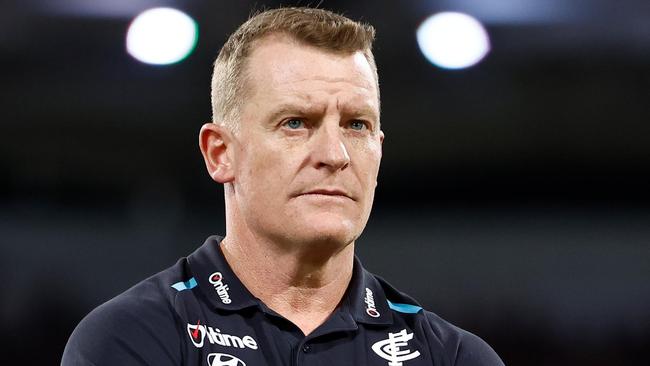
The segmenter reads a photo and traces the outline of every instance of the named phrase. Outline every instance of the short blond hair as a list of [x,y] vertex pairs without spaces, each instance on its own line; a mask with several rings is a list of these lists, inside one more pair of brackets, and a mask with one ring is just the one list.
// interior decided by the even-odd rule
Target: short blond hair
[[268,10],[253,15],[232,34],[222,48],[214,64],[211,93],[213,122],[232,127],[238,126],[240,110],[245,98],[245,72],[246,62],[255,41],[271,34],[285,34],[301,43],[336,53],[351,54],[358,51],[363,53],[374,72],[378,96],[379,92],[377,70],[372,50],[372,46],[375,36],[375,29],[371,25],[354,21],[344,16],[322,9],[302,7],[288,7]]

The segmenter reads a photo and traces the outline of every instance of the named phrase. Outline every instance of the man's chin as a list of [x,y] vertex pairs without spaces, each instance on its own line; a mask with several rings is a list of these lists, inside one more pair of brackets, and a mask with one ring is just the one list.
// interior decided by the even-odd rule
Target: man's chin
[[354,241],[359,236],[359,231],[354,223],[339,217],[334,217],[328,218],[320,217],[319,219],[306,223],[304,228],[300,234],[302,242],[331,246],[332,247],[343,247]]
[[293,220],[290,225],[284,225],[282,232],[276,232],[277,240],[289,245],[324,245],[336,247],[344,246],[354,241],[360,233],[359,224],[342,215],[321,213],[317,215],[303,215]]

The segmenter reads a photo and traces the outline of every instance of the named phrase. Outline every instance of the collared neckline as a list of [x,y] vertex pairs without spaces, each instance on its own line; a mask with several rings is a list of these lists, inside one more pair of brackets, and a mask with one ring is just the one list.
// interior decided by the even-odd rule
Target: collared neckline
[[[224,237],[210,236],[203,245],[188,257],[190,269],[201,291],[215,308],[232,311],[236,311],[251,307],[257,306],[263,311],[278,316],[258,299],[252,295],[236,276],[227,262],[219,246]],[[356,322],[368,324],[385,325],[393,324],[393,316],[390,310],[384,290],[378,280],[363,267],[359,259],[355,255],[352,277],[339,308],[335,310],[332,316],[341,316],[340,312],[348,312]]]
[[354,259],[353,274],[344,299],[349,305],[351,313],[356,321],[361,323],[379,325],[389,325],[393,324],[393,315],[390,310],[384,289],[374,275],[369,272],[363,267],[359,259],[356,255]]
[[191,271],[198,284],[198,286],[207,299],[217,308],[225,310],[235,311],[250,307],[259,305],[259,300],[250,293],[236,276],[227,262],[220,248],[220,244],[224,237],[217,236],[211,236],[206,239],[204,244],[188,257],[188,260]]

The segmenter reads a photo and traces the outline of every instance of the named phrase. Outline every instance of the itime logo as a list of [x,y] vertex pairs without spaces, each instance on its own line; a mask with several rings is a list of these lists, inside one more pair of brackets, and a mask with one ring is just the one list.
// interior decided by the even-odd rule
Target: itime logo
[[389,333],[389,338],[375,343],[373,344],[372,348],[374,352],[387,361],[389,366],[402,366],[404,361],[408,361],[417,357],[420,355],[419,351],[411,351],[410,349],[400,350],[400,347],[408,347],[407,342],[413,338],[413,333],[407,333],[407,329],[404,329],[397,333]]
[[223,304],[229,304],[232,302],[228,294],[229,286],[223,283],[223,277],[220,272],[216,272],[211,274],[209,278],[209,282],[213,285]]
[[203,347],[205,337],[206,333],[206,327],[200,325],[200,319],[196,325],[187,324],[187,330],[191,340],[194,345],[198,348]]
[[224,333],[222,333],[220,329],[198,323],[197,321],[197,325],[187,323],[187,331],[190,338],[195,347],[200,348],[204,346],[204,342],[206,338],[210,344],[227,347],[242,348],[247,348],[257,350],[258,346],[254,338],[248,335],[242,337]]
[[372,291],[368,288],[366,288],[365,291],[366,293],[364,301],[367,306],[366,309],[366,313],[370,316],[376,318],[380,316],[380,314],[376,309],[375,303]]

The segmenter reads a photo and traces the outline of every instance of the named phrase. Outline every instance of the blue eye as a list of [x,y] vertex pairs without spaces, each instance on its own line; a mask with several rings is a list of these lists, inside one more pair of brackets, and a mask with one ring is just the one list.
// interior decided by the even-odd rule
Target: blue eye
[[304,122],[302,120],[296,119],[291,119],[286,122],[285,121],[285,126],[286,126],[291,129],[296,129],[300,128],[304,126]]
[[350,122],[350,128],[354,129],[355,130],[362,130],[366,128],[366,124],[362,121],[357,120]]

